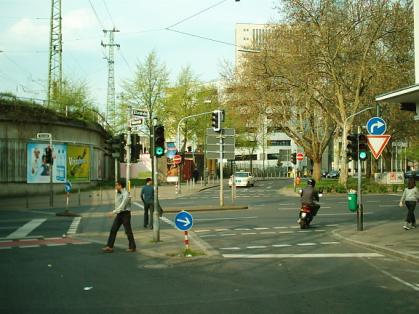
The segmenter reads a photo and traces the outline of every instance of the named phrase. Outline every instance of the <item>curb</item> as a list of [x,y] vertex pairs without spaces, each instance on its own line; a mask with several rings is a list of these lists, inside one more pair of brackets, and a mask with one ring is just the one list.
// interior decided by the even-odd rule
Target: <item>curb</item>
[[243,206],[228,206],[222,207],[204,206],[188,207],[180,206],[176,208],[172,207],[167,207],[163,208],[164,213],[176,213],[182,210],[194,212],[199,211],[214,211],[235,210],[241,210],[248,209],[247,205]]
[[417,264],[419,264],[419,257],[406,253],[387,248],[377,245],[351,239],[343,236],[336,230],[332,231],[333,235],[341,240],[350,242],[357,245],[363,246],[376,251],[379,252],[389,255]]

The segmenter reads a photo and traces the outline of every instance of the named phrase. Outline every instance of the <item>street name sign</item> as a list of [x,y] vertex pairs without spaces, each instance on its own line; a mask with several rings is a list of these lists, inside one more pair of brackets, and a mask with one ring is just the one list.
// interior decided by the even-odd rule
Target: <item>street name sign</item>
[[131,126],[136,125],[143,125],[144,123],[144,117],[140,117],[134,116],[136,117],[132,118],[130,122]]
[[378,159],[382,153],[385,147],[388,143],[391,137],[390,135],[367,135],[368,143],[368,145],[375,159]]
[[189,212],[185,211],[180,211],[175,217],[175,225],[177,228],[178,229],[182,231],[186,231],[192,228],[193,224],[193,218],[191,214]]
[[148,117],[148,112],[143,110],[133,109],[132,110],[132,115],[135,116],[142,117],[146,117],[144,118]]
[[383,135],[385,132],[387,128],[386,122],[381,118],[379,117],[372,117],[374,118],[369,119],[366,126],[367,130],[370,135]]

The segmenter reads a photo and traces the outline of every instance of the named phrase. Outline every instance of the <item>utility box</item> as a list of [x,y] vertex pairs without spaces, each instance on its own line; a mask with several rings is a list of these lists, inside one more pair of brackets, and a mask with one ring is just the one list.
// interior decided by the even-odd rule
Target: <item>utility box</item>
[[358,207],[357,200],[357,193],[355,192],[349,192],[348,195],[348,209],[353,212],[357,211]]

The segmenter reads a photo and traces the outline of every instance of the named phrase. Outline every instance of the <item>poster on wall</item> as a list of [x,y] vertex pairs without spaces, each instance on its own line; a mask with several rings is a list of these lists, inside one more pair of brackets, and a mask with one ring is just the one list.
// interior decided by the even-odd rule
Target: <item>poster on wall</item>
[[73,182],[86,182],[90,181],[90,148],[87,146],[70,145],[70,143],[67,147],[67,169],[68,169],[67,173],[67,177],[68,181]]
[[[45,143],[27,143],[27,183],[50,183],[50,166],[46,162],[46,153],[50,145]],[[65,144],[53,144],[52,148],[53,168],[53,183],[62,183],[66,182],[66,168],[67,152]]]

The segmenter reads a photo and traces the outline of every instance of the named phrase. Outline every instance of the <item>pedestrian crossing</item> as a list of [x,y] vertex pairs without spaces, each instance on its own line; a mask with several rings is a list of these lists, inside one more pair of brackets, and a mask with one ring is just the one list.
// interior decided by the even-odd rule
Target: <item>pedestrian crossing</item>
[[[66,236],[75,235],[79,227],[82,217],[76,217],[71,220],[67,219],[54,219],[40,218],[28,220],[20,220],[0,221],[1,230],[0,235],[0,250],[5,250],[13,248],[32,248],[46,246],[46,247],[59,246],[71,244],[85,244],[89,242],[72,239],[72,238]],[[15,224],[19,221],[19,225]]]

